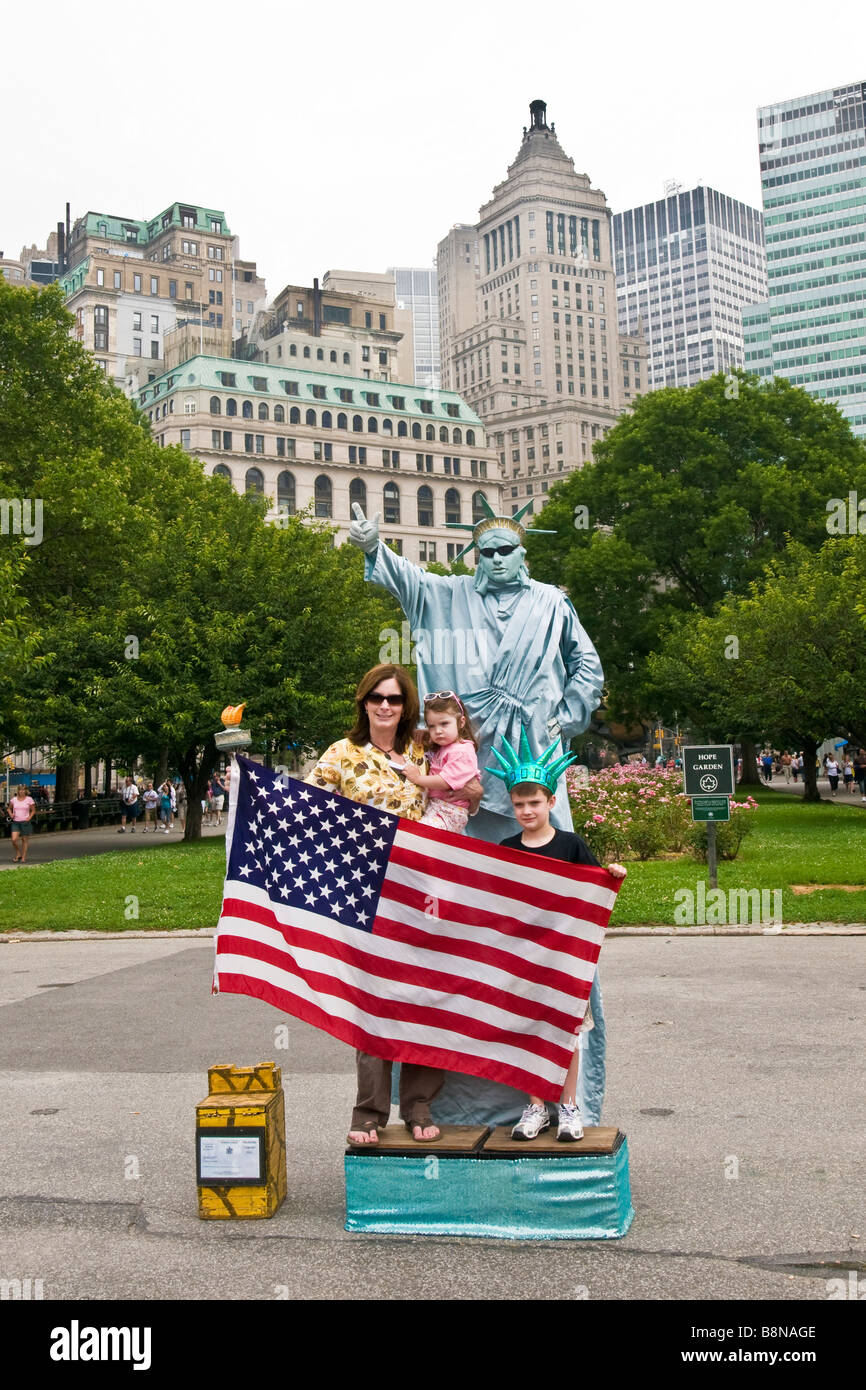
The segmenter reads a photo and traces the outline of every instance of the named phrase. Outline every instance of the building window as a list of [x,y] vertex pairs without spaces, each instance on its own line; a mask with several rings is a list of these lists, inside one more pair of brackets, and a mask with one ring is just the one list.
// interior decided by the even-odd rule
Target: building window
[[264,436],[260,434],[255,434],[255,453],[264,453]]
[[383,490],[383,500],[384,520],[386,525],[400,525],[400,497],[398,484],[388,481]]
[[269,405],[265,402],[259,402],[257,410],[258,420],[269,420]]
[[248,494],[253,494],[264,495],[264,477],[260,469],[253,467],[246,471],[245,480],[245,492]]
[[232,478],[231,470],[226,465],[219,463],[213,469],[212,476],[226,478],[231,484]]
[[294,514],[296,510],[296,488],[294,476],[288,471],[283,471],[278,475],[277,484],[277,505],[279,513],[288,514]]
[[361,479],[355,478],[350,482],[349,495],[350,510],[356,502],[366,513],[367,505],[367,490],[365,482]]
[[232,433],[229,431],[223,431],[223,451],[230,451],[232,448]]
[[158,340],[151,340],[151,359],[159,359],[160,355],[160,345]]
[[453,488],[449,488],[445,494],[445,519],[446,523],[460,523],[461,519],[460,496],[459,492]]
[[212,430],[212,448],[216,450],[220,450],[221,438],[221,432],[217,429]]
[[253,417],[253,405],[251,401],[245,400],[242,404],[242,418],[251,420]]
[[180,434],[180,441],[183,448],[188,451],[190,448],[190,429],[181,429]]
[[244,434],[245,452],[253,452],[254,444],[254,440],[252,432]]
[[418,526],[433,527],[433,496],[431,488],[425,484],[418,488],[417,499]]
[[315,479],[314,490],[314,509],[316,518],[332,518],[332,483],[325,475],[321,475]]

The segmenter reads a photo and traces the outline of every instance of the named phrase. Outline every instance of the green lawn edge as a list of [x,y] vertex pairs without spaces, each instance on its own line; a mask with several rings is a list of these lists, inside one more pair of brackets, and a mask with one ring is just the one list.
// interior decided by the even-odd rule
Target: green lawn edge
[[[7,870],[0,874],[0,934],[79,930],[112,932],[190,930],[217,926],[225,868],[225,841],[210,839],[199,842],[152,846],[143,852],[122,851]],[[741,799],[751,791],[759,803],[752,834],[746,838],[736,860],[719,863],[719,889],[780,890],[784,923],[819,922],[861,925],[866,919],[866,815],[854,813],[859,807],[828,801],[807,804],[799,796],[762,788],[737,790]],[[686,887],[697,896],[699,882],[707,884],[707,867],[689,856],[671,860],[627,861],[628,873],[611,918],[611,926],[677,926],[675,892]],[[790,885],[846,884],[858,891],[827,889],[807,895],[794,895]]]

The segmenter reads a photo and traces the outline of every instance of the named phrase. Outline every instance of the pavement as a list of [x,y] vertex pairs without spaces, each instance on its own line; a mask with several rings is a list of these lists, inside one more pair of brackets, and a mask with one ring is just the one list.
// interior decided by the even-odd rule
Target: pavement
[[[818,790],[822,798],[835,803],[866,811],[866,803],[862,800],[857,783],[853,783],[853,792],[845,790],[841,777],[834,798],[829,781],[826,777],[820,775],[817,779]],[[805,792],[805,785],[802,780],[786,782],[783,775],[776,773],[770,783],[765,782],[762,776],[760,786],[774,790],[803,796]],[[750,789],[744,784],[738,782],[738,789],[744,791]]]
[[[139,825],[133,835],[128,827],[123,835],[118,834],[119,825],[100,826],[81,831],[47,831],[31,834],[26,867],[30,865],[75,858],[114,851],[137,851],[182,840],[183,831],[178,824],[166,835],[161,831],[155,833],[150,829],[145,833]],[[13,851],[11,837],[0,839],[0,870],[18,868],[12,861]],[[221,827],[202,826],[202,838],[220,837],[224,839],[226,826],[224,817]]]
[[[607,1242],[555,1242],[349,1234],[344,1228],[343,1152],[355,1081],[351,1049],[255,1000],[210,993],[213,946],[208,936],[4,941],[0,954],[0,1279],[42,1279],[45,1300],[341,1299],[447,1300],[544,1299],[828,1300],[831,1280],[864,1277],[863,1139],[866,1111],[862,1074],[866,945],[862,936],[689,938],[658,932],[609,940],[601,959],[609,1037],[605,1120],[628,1133],[635,1221],[624,1239]],[[287,1114],[288,1197],[272,1220],[243,1223],[201,1222],[195,1204],[194,1106],[205,1097],[208,1065],[274,1059],[283,1067]]]

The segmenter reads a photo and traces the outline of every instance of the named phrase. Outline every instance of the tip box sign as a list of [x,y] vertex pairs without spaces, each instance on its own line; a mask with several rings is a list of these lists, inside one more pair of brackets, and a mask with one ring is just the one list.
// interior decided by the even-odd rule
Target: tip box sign
[[684,791],[687,796],[695,797],[734,795],[734,783],[733,748],[729,745],[683,747]]

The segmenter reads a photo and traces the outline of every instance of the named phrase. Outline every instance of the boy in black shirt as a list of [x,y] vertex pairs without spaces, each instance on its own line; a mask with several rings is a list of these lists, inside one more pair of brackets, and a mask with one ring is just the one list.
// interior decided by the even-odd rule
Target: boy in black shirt
[[[556,797],[544,781],[534,780],[518,783],[509,789],[516,819],[521,827],[521,834],[508,837],[501,842],[504,846],[568,862],[601,867],[582,838],[576,833],[561,830],[550,825],[550,812]],[[558,1123],[557,1140],[567,1142],[583,1138],[582,1120],[576,1101],[576,1091],[579,1068],[579,1047],[576,1046],[563,1086],[558,1109]],[[512,1131],[512,1139],[530,1140],[549,1127],[550,1122],[546,1105],[540,1097],[530,1096],[528,1105]],[[617,862],[607,866],[608,872],[616,878],[625,878],[627,870]],[[588,1007],[580,1031],[592,1026]]]

